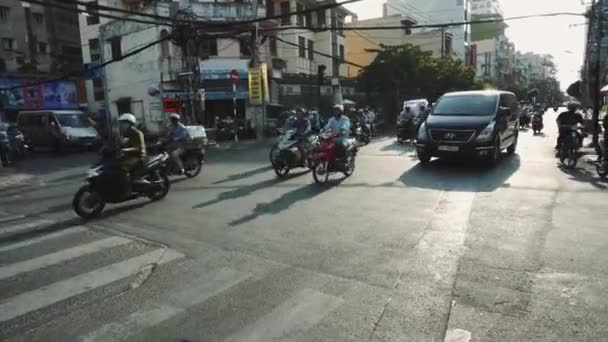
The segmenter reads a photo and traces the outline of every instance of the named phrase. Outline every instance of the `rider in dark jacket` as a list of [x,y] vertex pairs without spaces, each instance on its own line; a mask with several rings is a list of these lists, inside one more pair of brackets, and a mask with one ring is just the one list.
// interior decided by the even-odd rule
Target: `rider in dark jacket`
[[559,128],[559,135],[557,140],[557,144],[555,149],[558,149],[561,143],[563,134],[566,132],[566,129],[562,128],[562,126],[573,126],[579,124],[584,125],[584,121],[582,115],[577,112],[579,105],[577,102],[569,102],[567,107],[568,109],[567,111],[560,113],[556,121]]

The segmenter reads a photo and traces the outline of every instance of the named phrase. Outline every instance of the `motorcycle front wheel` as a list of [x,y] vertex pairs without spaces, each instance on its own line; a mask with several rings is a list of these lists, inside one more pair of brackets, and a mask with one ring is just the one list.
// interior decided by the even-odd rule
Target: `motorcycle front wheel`
[[346,177],[350,177],[354,172],[355,168],[355,158],[354,156],[350,156],[347,161],[346,164],[346,168],[344,172],[343,172]]
[[184,172],[187,178],[193,178],[200,174],[200,173],[202,169],[202,162],[200,158],[192,157],[190,157],[184,161],[184,167],[185,171]]
[[596,170],[598,174],[598,175],[602,180],[606,180],[604,179],[608,178],[608,162],[597,162],[596,165]]
[[281,178],[286,176],[289,174],[290,170],[289,166],[286,162],[278,160],[273,163],[273,168],[276,175]]
[[317,162],[314,166],[313,171],[313,178],[316,184],[324,184],[328,182],[329,176],[329,164],[327,160],[322,160],[324,161]]
[[105,202],[97,192],[91,186],[87,184],[82,186],[77,192],[74,197],[72,203],[73,208],[77,215],[85,219],[91,219],[98,216],[102,212],[105,207]]

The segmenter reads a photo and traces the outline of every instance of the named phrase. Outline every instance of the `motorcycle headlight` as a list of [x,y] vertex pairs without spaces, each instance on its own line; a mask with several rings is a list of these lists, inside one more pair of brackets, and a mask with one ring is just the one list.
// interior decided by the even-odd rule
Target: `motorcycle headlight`
[[478,136],[476,140],[479,141],[489,141],[493,139],[493,136],[495,124],[496,123],[492,122],[482,130],[482,131]]
[[427,140],[428,136],[427,134],[426,123],[422,123],[418,131],[417,136],[417,140]]

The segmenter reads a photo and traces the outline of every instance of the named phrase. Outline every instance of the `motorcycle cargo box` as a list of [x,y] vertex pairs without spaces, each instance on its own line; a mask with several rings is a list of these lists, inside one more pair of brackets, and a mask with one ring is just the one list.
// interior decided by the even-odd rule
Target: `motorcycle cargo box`
[[187,131],[188,129],[189,137],[189,143],[198,144],[202,144],[206,143],[207,139],[206,131],[204,127],[202,126],[186,126]]

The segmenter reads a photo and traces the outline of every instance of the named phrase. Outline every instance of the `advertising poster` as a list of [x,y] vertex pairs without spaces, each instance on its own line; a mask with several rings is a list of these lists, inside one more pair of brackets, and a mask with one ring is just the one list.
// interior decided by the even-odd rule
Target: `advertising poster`
[[16,109],[24,107],[24,103],[23,88],[8,89],[14,87],[21,87],[23,84],[21,80],[12,78],[0,78],[0,97],[3,108],[8,109]]
[[24,102],[24,108],[43,108],[42,93],[42,86],[39,81],[35,80],[29,80],[24,83],[25,87],[23,88]]
[[76,85],[74,81],[55,81],[57,82],[47,83],[42,86],[43,104],[44,108],[78,108],[78,98]]

